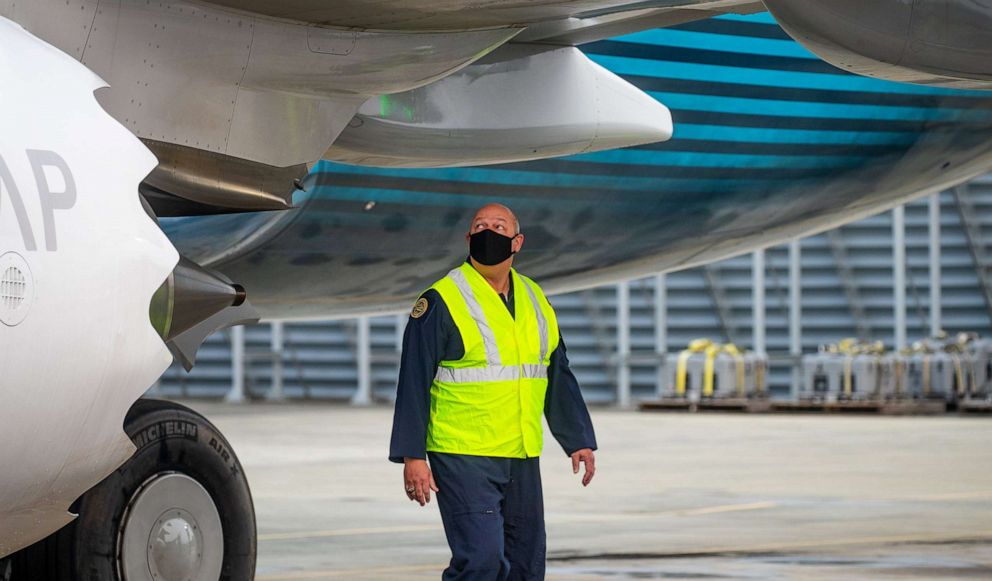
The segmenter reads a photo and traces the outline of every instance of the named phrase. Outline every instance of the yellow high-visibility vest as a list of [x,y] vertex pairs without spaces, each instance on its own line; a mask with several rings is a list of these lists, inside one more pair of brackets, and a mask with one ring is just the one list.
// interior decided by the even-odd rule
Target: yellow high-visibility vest
[[431,387],[430,420],[427,433],[427,451],[472,455],[517,458],[539,457],[543,444],[542,416],[548,383],[548,370],[551,354],[559,344],[559,332],[555,314],[539,285],[511,269],[514,292],[514,318],[493,287],[468,263],[464,263],[432,286],[442,297],[462,337],[465,354],[460,360],[441,361]]

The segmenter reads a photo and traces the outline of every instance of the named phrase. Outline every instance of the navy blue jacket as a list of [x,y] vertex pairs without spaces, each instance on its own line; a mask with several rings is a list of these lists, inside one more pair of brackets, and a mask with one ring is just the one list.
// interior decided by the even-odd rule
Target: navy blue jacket
[[[426,459],[427,428],[430,416],[430,389],[439,364],[442,360],[458,360],[464,356],[464,345],[459,331],[446,305],[437,291],[430,289],[420,296],[428,302],[427,310],[419,318],[409,318],[404,334],[400,370],[389,455],[391,461],[401,463],[405,457]],[[567,455],[584,448],[596,449],[597,445],[591,420],[576,379],[569,367],[563,338],[550,356],[549,379],[544,412],[550,430]],[[512,278],[508,297],[501,297],[514,316]]]

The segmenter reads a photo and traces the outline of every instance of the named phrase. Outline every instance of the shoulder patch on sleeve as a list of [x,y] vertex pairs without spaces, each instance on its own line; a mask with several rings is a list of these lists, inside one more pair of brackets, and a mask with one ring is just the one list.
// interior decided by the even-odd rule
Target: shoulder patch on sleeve
[[417,300],[412,310],[410,316],[413,318],[419,318],[427,312],[428,308],[428,302],[426,298],[422,297]]

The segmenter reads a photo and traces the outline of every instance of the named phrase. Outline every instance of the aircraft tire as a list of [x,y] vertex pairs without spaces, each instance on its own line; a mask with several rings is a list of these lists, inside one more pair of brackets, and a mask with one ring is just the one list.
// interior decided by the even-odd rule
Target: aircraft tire
[[136,402],[125,419],[125,429],[138,449],[126,463],[79,499],[72,508],[80,516],[55,534],[11,556],[12,580],[49,581],[92,580],[145,581],[179,578],[197,581],[251,581],[254,577],[257,539],[254,510],[249,487],[238,460],[223,435],[201,415],[181,405],[170,402],[143,399]]

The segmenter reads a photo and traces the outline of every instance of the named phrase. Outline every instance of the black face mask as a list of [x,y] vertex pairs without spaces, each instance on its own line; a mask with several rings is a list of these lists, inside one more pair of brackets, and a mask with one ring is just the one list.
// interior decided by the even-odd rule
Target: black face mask
[[480,264],[490,266],[498,264],[506,260],[515,253],[512,249],[512,241],[516,236],[510,237],[502,235],[492,230],[487,229],[470,235],[470,256]]

